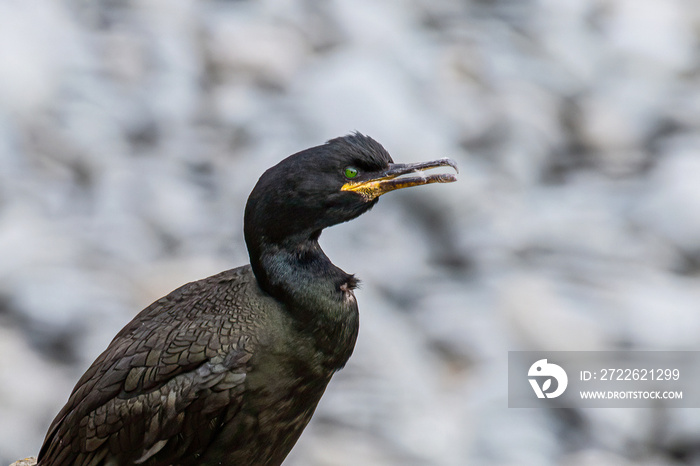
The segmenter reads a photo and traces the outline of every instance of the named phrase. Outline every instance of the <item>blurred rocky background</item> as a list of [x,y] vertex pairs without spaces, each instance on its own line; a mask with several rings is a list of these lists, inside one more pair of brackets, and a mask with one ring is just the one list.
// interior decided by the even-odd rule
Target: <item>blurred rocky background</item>
[[278,0],[198,1],[176,0],[6,0],[0,3],[0,465],[37,452],[48,426],[79,377],[120,328],[148,303],[187,282],[248,262],[242,234],[242,207],[259,174],[285,156],[355,130],[374,136],[400,161],[417,161],[449,156],[460,163],[460,182],[387,195],[369,215],[325,232],[321,244],[337,265],[360,276],[361,333],[353,359],[331,383],[315,417],[288,460],[287,465],[622,465],[700,464],[700,417],[695,410],[508,410],[505,362],[508,350],[700,349],[700,3],[696,0]]

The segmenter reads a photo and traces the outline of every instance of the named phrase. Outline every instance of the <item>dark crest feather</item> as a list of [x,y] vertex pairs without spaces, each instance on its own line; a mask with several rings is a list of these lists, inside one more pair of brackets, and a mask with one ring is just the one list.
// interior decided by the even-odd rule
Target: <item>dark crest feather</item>
[[377,170],[387,167],[389,163],[394,163],[387,150],[379,143],[379,142],[358,132],[354,132],[345,136],[332,139],[327,142],[326,146],[334,152],[352,155],[355,160],[362,165],[364,169]]

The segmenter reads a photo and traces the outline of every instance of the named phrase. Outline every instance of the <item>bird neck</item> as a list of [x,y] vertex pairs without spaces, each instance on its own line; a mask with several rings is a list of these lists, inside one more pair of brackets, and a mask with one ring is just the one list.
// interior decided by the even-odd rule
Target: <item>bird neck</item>
[[324,320],[339,321],[346,318],[351,306],[356,309],[353,291],[358,281],[352,275],[335,266],[325,254],[317,241],[320,232],[293,238],[286,238],[284,242],[271,244],[260,243],[249,246],[251,264],[257,280],[262,289],[286,305],[294,317],[304,324],[314,321],[321,324]]
[[312,335],[317,348],[325,355],[322,364],[331,372],[343,367],[353,352],[359,329],[358,307],[352,290],[357,286],[357,279],[334,265],[322,250],[317,240],[319,234],[315,234],[295,241],[292,237],[280,244],[248,243],[252,269],[261,288],[277,300],[296,322],[299,331]]

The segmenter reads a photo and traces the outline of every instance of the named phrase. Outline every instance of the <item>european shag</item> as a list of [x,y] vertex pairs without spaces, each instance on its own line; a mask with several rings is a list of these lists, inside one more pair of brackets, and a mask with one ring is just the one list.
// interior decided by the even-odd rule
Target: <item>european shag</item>
[[392,190],[431,183],[456,181],[455,174],[425,174],[423,170],[456,164],[448,159],[412,164],[395,164],[386,150],[372,138],[355,133],[294,154],[263,173],[248,199],[244,216],[244,232],[251,264],[184,285],[150,305],[125,326],[77,383],[67,403],[52,422],[38,457],[39,466],[92,465],[281,465],[309,421],[332,375],[344,366],[353,350],[358,332],[358,308],[353,291],[358,281],[329,261],[317,242],[323,229],[356,218],[374,206],[381,195]]

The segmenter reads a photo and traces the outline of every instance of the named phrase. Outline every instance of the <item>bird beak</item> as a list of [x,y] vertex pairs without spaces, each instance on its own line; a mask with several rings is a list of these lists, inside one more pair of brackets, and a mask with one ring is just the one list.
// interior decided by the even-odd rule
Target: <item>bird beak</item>
[[457,181],[456,174],[446,173],[428,174],[422,173],[427,170],[444,166],[450,166],[458,173],[458,166],[452,159],[444,158],[435,161],[405,164],[392,164],[377,177],[364,180],[360,179],[350,181],[342,186],[341,191],[351,191],[360,194],[366,201],[370,201],[388,192],[398,189],[434,183],[447,183]]

